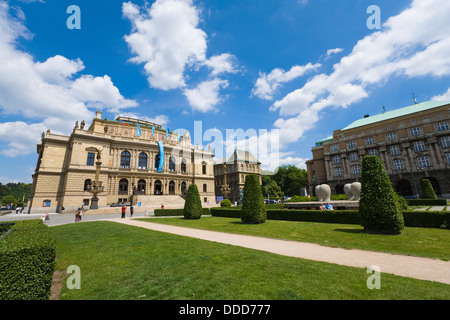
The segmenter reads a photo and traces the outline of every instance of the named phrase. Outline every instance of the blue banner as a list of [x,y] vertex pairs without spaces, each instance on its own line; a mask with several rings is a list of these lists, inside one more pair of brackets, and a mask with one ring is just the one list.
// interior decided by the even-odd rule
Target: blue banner
[[167,139],[169,136],[169,130],[167,127],[166,134]]
[[164,161],[164,149],[163,142],[161,141],[157,141],[159,147],[160,153],[160,160],[159,165],[157,171],[158,172],[162,172]]
[[139,124],[135,124],[137,125],[136,132],[136,136],[141,136],[141,130],[139,126]]

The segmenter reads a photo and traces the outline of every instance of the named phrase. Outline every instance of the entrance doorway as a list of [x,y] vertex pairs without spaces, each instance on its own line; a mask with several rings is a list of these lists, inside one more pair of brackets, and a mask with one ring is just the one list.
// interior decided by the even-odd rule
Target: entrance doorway
[[159,195],[162,194],[162,184],[160,180],[156,180],[154,184],[154,193],[155,195]]
[[170,195],[174,195],[175,193],[175,183],[174,181],[170,181],[169,184],[169,193]]

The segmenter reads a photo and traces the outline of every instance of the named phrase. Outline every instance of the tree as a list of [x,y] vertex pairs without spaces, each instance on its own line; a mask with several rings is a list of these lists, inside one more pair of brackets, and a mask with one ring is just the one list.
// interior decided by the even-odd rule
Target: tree
[[241,211],[241,218],[242,222],[250,224],[255,224],[264,223],[266,220],[266,208],[264,203],[264,199],[262,194],[259,182],[259,176],[251,174],[246,176],[244,187],[243,201],[243,205]]
[[266,197],[269,193],[270,197],[277,197],[275,196],[283,197],[284,193],[281,188],[277,183],[277,182],[271,179],[270,177],[266,176],[262,176],[262,181],[261,188],[263,195],[263,197]]
[[280,166],[277,171],[271,178],[273,180],[278,184],[285,195],[293,196],[294,195],[300,195],[300,189],[307,186],[308,183],[307,172],[306,170],[298,168],[293,165],[286,165],[284,166]]
[[191,184],[189,186],[184,207],[184,215],[185,219],[200,219],[202,212],[202,206],[200,197],[197,186],[196,184]]
[[12,202],[14,206],[17,201],[12,195],[7,195],[2,198],[1,202],[3,206],[10,205]]
[[371,233],[378,233],[399,234],[404,226],[403,218],[397,198],[390,181],[379,158],[375,156],[365,156],[362,162],[361,194],[359,204],[359,212],[361,219],[361,223],[365,231]]
[[437,197],[433,187],[429,179],[423,179],[422,181],[421,179],[422,197],[424,199],[437,199]]
[[231,207],[231,201],[228,199],[223,199],[220,204],[221,207]]

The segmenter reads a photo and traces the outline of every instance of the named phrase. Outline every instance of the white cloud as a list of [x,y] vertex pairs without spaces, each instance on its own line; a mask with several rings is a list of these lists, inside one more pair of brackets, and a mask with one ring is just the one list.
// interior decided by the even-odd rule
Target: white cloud
[[[414,0],[411,6],[396,16],[390,17],[383,26],[381,30],[373,33],[358,41],[349,55],[345,56],[334,66],[334,70],[329,74],[319,74],[310,79],[304,86],[291,92],[281,99],[274,102],[270,110],[279,112],[281,116],[292,117],[287,119],[279,118],[274,125],[284,131],[290,142],[298,141],[304,132],[313,128],[320,118],[319,113],[329,107],[345,108],[369,96],[370,89],[375,86],[381,86],[391,78],[400,75],[404,75],[411,78],[425,76],[441,77],[450,75],[450,37],[450,21],[447,16],[450,11],[450,2],[419,0]],[[328,50],[327,54],[335,53],[336,49]],[[288,129],[294,131],[289,134]]]
[[326,57],[325,59],[328,59],[332,54],[336,54],[341,52],[345,49],[339,48],[334,48],[336,49],[331,49],[327,50]]
[[238,72],[238,69],[235,62],[236,58],[235,56],[228,53],[222,53],[224,54],[217,55],[212,57],[205,61],[205,65],[206,65],[212,69],[211,74],[211,76],[216,76],[223,73],[234,73]]
[[278,87],[279,88],[282,83],[286,83],[304,75],[307,72],[318,68],[322,65],[309,63],[304,66],[295,65],[288,71],[278,68],[273,69],[269,74],[261,73],[255,84],[254,88],[252,90],[252,94],[262,99],[271,100],[273,99],[273,95]]
[[[140,7],[130,2],[123,3],[122,14],[132,23],[132,33],[124,37],[131,51],[135,56],[129,60],[138,64],[142,64],[150,87],[162,90],[181,89],[193,110],[204,112],[213,111],[216,104],[223,100],[219,91],[228,86],[228,81],[217,77],[230,73],[235,73],[239,71],[235,56],[229,53],[223,53],[207,58],[206,54],[207,46],[207,34],[199,28],[200,12],[193,4],[192,0],[157,0],[150,6]],[[207,79],[201,81],[196,85],[190,83],[190,76],[186,73],[198,71],[202,67],[207,67],[210,71]]]
[[206,46],[206,35],[204,31],[198,28],[199,18],[198,10],[193,6],[191,0],[156,0],[151,7],[140,10],[138,6],[129,2],[123,4],[122,10],[125,17],[129,19],[132,24],[132,33],[124,37],[135,57],[130,60],[135,63],[143,63],[145,72],[151,87],[164,90],[180,88],[185,88],[184,73],[186,68],[205,61]]
[[450,101],[450,88],[446,91],[448,92],[443,93],[442,95],[438,95],[431,98],[431,100],[438,101]]
[[203,112],[207,112],[213,110],[213,107],[220,102],[221,97],[219,96],[219,92],[221,88],[226,88],[228,85],[228,81],[216,78],[208,80],[202,82],[196,87],[192,89],[185,89],[184,94],[188,100],[193,110]]
[[35,123],[15,122],[7,122],[1,124],[0,140],[6,141],[10,148],[0,152],[8,152],[8,156],[15,155],[14,149],[21,154],[34,152],[36,142],[44,128],[49,128],[54,132],[66,134],[70,132],[76,120],[90,120],[95,116],[89,107],[95,105],[95,107],[111,110],[133,107],[138,104],[134,101],[123,97],[112,82],[110,76],[97,77],[86,75],[76,75],[85,68],[81,59],[71,60],[59,55],[49,58],[43,62],[38,62],[29,54],[17,48],[16,43],[19,36],[30,40],[31,34],[24,25],[24,16],[14,17],[8,3],[1,1],[0,6],[0,108],[4,115],[21,115]]

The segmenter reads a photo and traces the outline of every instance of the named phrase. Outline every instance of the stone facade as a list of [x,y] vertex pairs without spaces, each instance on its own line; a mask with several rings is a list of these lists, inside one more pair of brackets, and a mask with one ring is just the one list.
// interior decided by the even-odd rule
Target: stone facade
[[306,162],[311,193],[315,185],[325,183],[329,184],[333,193],[344,193],[343,188],[345,184],[361,180],[361,161],[363,156],[370,155],[375,155],[380,158],[396,192],[406,197],[413,197],[421,194],[421,180],[425,178],[430,180],[437,194],[441,197],[450,198],[450,102],[441,102],[429,101],[377,115],[372,117],[368,116],[353,123],[346,128],[334,131],[333,137],[320,141],[312,149],[313,159]]
[[[113,121],[101,118],[101,112],[98,112],[89,128],[85,129],[77,123],[70,136],[55,135],[49,131],[42,134],[41,142],[37,146],[38,160],[33,179],[32,188],[28,203],[29,212],[56,212],[63,206],[67,210],[72,210],[83,205],[88,206],[93,194],[88,191],[95,178],[98,149],[101,151],[101,162],[99,179],[104,187],[104,191],[98,195],[100,207],[106,207],[119,202],[132,202],[136,196],[165,195],[177,195],[184,196],[189,185],[193,183],[197,184],[202,202],[212,204],[215,200],[214,187],[213,156],[212,151],[191,147],[190,139],[187,135],[179,137],[175,132],[168,133],[158,125],[135,119],[119,118]],[[161,172],[158,172],[158,164],[161,159],[158,141],[163,143],[164,151],[164,159]],[[138,124],[141,132],[140,136],[136,135]]]
[[243,191],[245,182],[246,175],[251,174],[255,174],[259,176],[260,184],[261,182],[261,162],[256,159],[250,152],[241,150],[235,150],[232,155],[228,158],[217,161],[214,165],[215,189],[216,196],[221,196],[225,199],[230,199],[232,203],[240,201],[240,195]]

